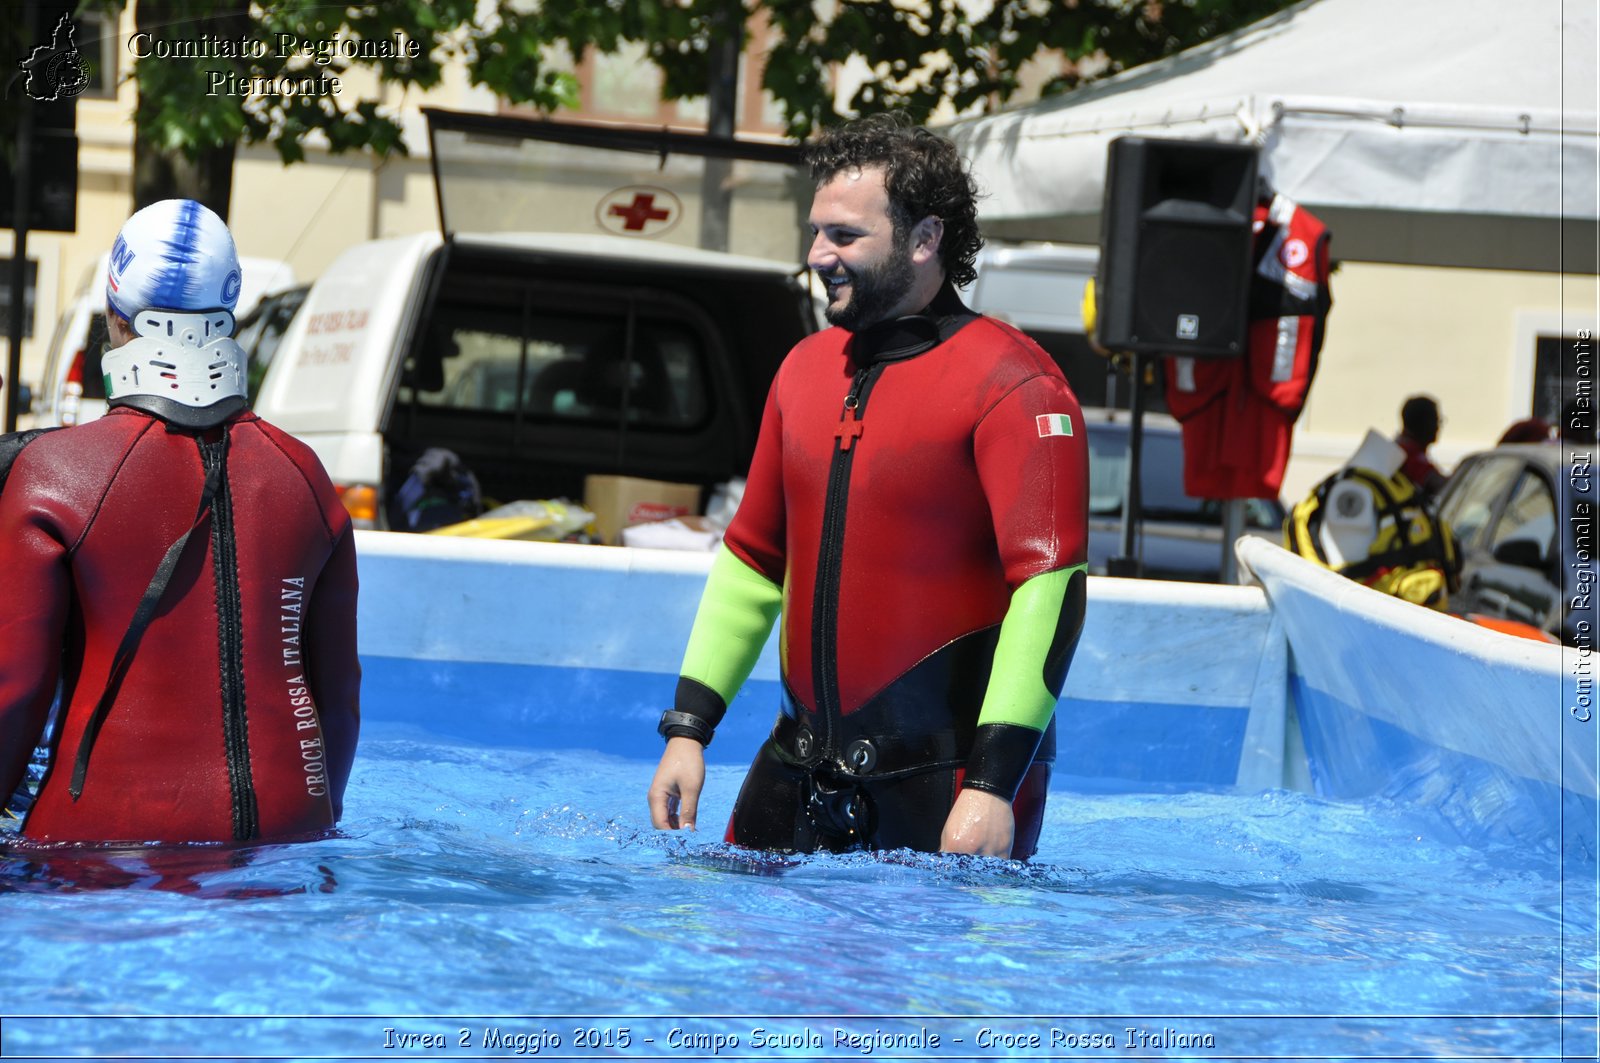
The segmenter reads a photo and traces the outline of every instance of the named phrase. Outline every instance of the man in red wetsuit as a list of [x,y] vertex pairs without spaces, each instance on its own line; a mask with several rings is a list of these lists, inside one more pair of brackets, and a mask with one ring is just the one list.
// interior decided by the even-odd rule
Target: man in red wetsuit
[[882,115],[827,133],[807,150],[816,191],[810,217],[814,239],[808,262],[827,287],[829,328],[792,350],[771,387],[746,492],[710,574],[687,650],[674,706],[660,721],[667,745],[648,793],[656,827],[693,827],[704,778],[703,749],[781,612],[783,703],[773,733],[758,753],[736,802],[726,837],[747,847],[791,851],[902,847],[1027,858],[1036,848],[1054,751],[1052,716],[1083,621],[1086,575],[1087,449],[1079,405],[1052,359],[1023,333],[966,309],[954,290],[972,281],[979,247],[974,186],[950,142]]
[[314,453],[246,409],[246,355],[231,338],[241,276],[233,239],[219,217],[196,202],[170,199],[143,209],[127,221],[110,256],[107,317],[112,346],[103,359],[110,410],[105,417],[79,427],[0,440],[0,573],[0,797],[11,796],[22,779],[60,683],[61,711],[49,737],[51,760],[21,827],[26,837],[47,842],[242,842],[312,835],[336,824],[357,740],[360,672],[356,652],[356,563],[350,521]]

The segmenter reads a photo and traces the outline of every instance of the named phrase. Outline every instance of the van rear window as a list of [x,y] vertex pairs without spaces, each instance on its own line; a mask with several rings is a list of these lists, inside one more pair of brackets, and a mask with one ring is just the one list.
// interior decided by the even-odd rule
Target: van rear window
[[402,386],[412,389],[418,406],[522,415],[534,419],[637,424],[662,429],[692,429],[705,421],[709,405],[705,350],[700,335],[686,322],[645,315],[626,316],[556,311],[543,305],[530,315],[507,310],[466,312],[460,307],[441,307],[428,334],[407,367]]

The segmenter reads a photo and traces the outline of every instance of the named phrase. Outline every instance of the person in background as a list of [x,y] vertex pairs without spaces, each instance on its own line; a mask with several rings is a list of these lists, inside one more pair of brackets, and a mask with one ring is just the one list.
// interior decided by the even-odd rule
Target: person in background
[[1430,502],[1435,498],[1446,482],[1446,478],[1429,458],[1428,449],[1438,438],[1442,421],[1436,400],[1429,396],[1417,395],[1406,399],[1401,408],[1401,430],[1394,440],[1406,453],[1401,470]]
[[1088,489],[1086,433],[1078,403],[1052,358],[1020,332],[963,306],[955,288],[970,283],[980,243],[973,182],[949,141],[888,116],[874,116],[824,134],[806,153],[815,187],[808,263],[826,287],[829,328],[804,340],[787,356],[769,393],[746,491],[708,580],[687,649],[674,703],[657,727],[667,743],[647,797],[656,828],[693,828],[704,778],[704,747],[755,662],[777,615],[782,614],[783,697],[775,728],[756,756],[735,803],[726,838],[750,848],[789,851],[907,848],[1027,858],[1036,848],[1054,752],[1053,713],[1082,625],[1085,605]]
[[356,650],[356,559],[350,520],[313,452],[246,409],[246,355],[231,338],[241,275],[233,239],[222,219],[195,201],[167,200],[142,209],[127,220],[112,249],[107,280],[107,416],[83,426],[10,438],[0,452],[10,469],[0,494],[0,789],[0,798],[16,792],[61,684],[49,766],[20,825],[25,838],[42,842],[253,842],[316,835],[337,823],[358,736],[360,671]]
[[1530,417],[1512,423],[1503,433],[1496,445],[1542,443],[1550,440],[1552,430],[1550,424],[1539,417]]
[[1594,400],[1587,398],[1573,398],[1564,405],[1559,426],[1559,439],[1562,444],[1569,447],[1594,447],[1597,439],[1596,418]]

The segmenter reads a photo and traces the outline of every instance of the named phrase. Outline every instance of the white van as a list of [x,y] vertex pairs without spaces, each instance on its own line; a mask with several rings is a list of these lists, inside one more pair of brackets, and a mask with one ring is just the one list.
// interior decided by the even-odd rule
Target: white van
[[[794,146],[711,140],[700,136],[429,110],[441,231],[359,244],[340,255],[312,287],[280,344],[254,402],[256,412],[308,443],[323,462],[359,527],[407,527],[389,504],[415,462],[433,447],[451,450],[474,476],[488,502],[582,497],[586,475],[613,474],[711,487],[747,472],[768,387],[784,354],[818,324],[798,253],[804,229],[794,197],[808,191]],[[736,249],[753,240],[790,252],[788,259],[701,249],[693,244],[720,223]],[[708,190],[729,193],[724,212],[704,208]]]
[[[43,377],[34,391],[34,424],[38,427],[69,426],[102,417],[106,409],[105,390],[99,361],[108,339],[105,317],[105,283],[110,257],[104,253],[82,277],[73,299],[58,320],[47,351]],[[265,295],[295,285],[295,273],[288,263],[272,259],[241,257],[241,292],[235,312],[236,320],[245,317]]]
[[[1061,367],[1084,407],[1126,408],[1130,398],[1130,382],[1125,371],[1115,374],[1108,359],[1091,348],[1081,310],[1086,286],[1096,273],[1099,257],[1098,246],[1043,243],[1007,244],[990,242],[981,250],[976,264],[977,276],[966,299],[971,308],[1006,321],[1027,333],[1047,351]],[[1158,387],[1146,392],[1146,408],[1160,413],[1166,407]]]
[[977,276],[966,300],[976,310],[1003,319],[1026,332],[1080,337],[1086,332],[1081,309],[1086,283],[1095,276],[1099,258],[1098,246],[1039,243],[1014,245],[990,241],[981,250],[976,264]]

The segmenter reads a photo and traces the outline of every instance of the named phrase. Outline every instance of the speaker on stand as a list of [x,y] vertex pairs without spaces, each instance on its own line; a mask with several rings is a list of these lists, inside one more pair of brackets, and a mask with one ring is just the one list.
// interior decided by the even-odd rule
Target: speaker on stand
[[1248,301],[1252,254],[1252,222],[1257,183],[1258,153],[1254,146],[1126,135],[1109,144],[1096,293],[1095,340],[1106,349],[1131,355],[1132,387],[1121,553],[1107,564],[1111,575],[1137,576],[1140,568],[1135,543],[1139,506],[1145,357],[1169,355],[1214,358],[1241,358],[1248,342]]

